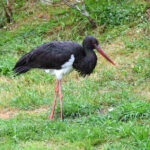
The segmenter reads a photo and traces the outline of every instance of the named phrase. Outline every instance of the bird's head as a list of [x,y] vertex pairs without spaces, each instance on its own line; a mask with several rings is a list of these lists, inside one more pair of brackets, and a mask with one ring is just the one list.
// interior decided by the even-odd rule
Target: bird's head
[[111,63],[114,65],[116,64],[104,53],[104,52],[99,45],[99,43],[97,39],[95,37],[91,36],[86,36],[84,40],[83,39],[83,44],[82,44],[85,49],[89,49],[90,50],[96,49],[101,55]]

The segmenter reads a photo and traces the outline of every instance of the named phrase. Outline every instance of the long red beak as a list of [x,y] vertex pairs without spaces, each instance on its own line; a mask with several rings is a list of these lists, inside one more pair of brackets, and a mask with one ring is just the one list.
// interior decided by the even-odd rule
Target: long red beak
[[101,46],[97,46],[95,43],[94,45],[96,50],[105,58],[111,63],[114,65],[116,65],[104,52],[100,47]]

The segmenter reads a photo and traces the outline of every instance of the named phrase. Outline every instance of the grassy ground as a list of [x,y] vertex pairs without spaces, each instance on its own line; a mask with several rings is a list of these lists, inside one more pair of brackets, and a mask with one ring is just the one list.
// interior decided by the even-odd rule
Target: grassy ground
[[[64,5],[60,6],[58,2],[53,6],[47,7],[33,0],[26,2],[16,1],[14,19],[12,24],[4,26],[0,31],[0,125],[0,149],[23,149],[27,150],[32,149],[99,149],[107,150],[111,149],[120,150],[125,149],[150,150],[150,53],[150,28],[148,2],[142,1],[132,1],[129,6],[127,2],[124,2],[116,4],[110,1],[110,4],[100,1],[100,7],[103,12],[99,11],[99,7],[89,0],[87,1],[88,7],[97,23],[98,27],[93,30],[88,23],[88,21],[74,10],[70,10]],[[55,121],[50,121],[47,117],[50,113],[54,96],[55,78],[46,74],[42,71],[38,70],[33,70],[21,76],[13,77],[12,69],[18,59],[24,54],[39,45],[52,40],[73,40],[80,43],[87,34],[95,36],[100,42],[101,48],[119,65],[115,67],[98,55],[98,63],[93,73],[89,77],[81,78],[76,71],[63,78],[63,90],[64,98],[63,103],[64,109],[63,109],[65,120],[60,122],[60,111],[59,100],[56,108]],[[111,11],[112,15],[105,26],[106,18]],[[119,18],[116,14],[120,14]],[[121,14],[119,11],[123,10]]]

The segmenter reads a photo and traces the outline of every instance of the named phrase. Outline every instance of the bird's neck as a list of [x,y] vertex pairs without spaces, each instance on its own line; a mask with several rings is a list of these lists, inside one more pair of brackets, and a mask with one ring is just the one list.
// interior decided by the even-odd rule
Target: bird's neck
[[85,57],[82,59],[86,62],[87,66],[89,62],[91,65],[91,63],[95,64],[97,60],[97,57],[95,53],[92,49],[84,49],[85,51]]
[[89,49],[85,48],[87,49],[84,49],[84,55],[83,53],[77,57],[76,58],[75,62],[74,62],[73,66],[76,70],[80,72],[80,74],[84,76],[89,74],[92,73],[92,72],[96,65],[97,59],[95,52],[93,50]]
[[83,50],[85,51],[85,55],[88,56],[94,53],[94,51],[90,49],[86,48]]

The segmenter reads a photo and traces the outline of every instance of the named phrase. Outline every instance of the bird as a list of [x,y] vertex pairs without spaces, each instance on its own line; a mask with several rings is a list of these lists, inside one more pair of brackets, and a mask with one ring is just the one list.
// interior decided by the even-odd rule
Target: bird
[[95,49],[105,58],[111,63],[111,64],[116,65],[104,52],[99,45],[99,43],[97,39],[93,36],[87,35],[84,39],[81,45],[75,42],[69,41],[52,41],[44,44],[34,49],[27,53],[18,60],[13,69],[14,73],[17,75],[27,72],[30,70],[35,68],[42,69],[48,74],[56,76],[57,80],[56,86],[55,89],[55,95],[51,112],[48,118],[52,120],[54,119],[54,114],[58,92],[59,94],[60,105],[61,113],[61,120],[63,120],[64,119],[63,114],[63,106],[62,101],[63,97],[62,90],[62,84],[61,82],[63,75],[70,73],[72,70],[76,70],[82,76],[90,75],[94,69],[97,63],[97,56],[94,50]]

